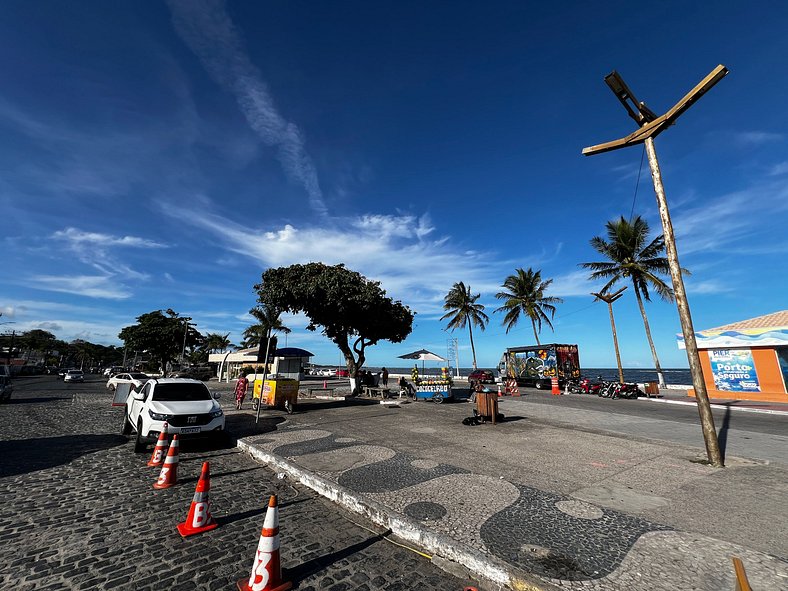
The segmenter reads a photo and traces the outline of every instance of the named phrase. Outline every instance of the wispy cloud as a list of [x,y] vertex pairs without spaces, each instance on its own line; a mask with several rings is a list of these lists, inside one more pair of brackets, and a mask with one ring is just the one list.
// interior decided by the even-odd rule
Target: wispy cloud
[[235,96],[241,110],[250,126],[265,144],[278,149],[278,157],[288,178],[302,185],[307,193],[311,208],[321,215],[327,212],[314,163],[306,151],[301,131],[294,123],[288,121],[280,114],[268,89],[258,69],[248,57],[240,34],[224,9],[224,3],[219,0],[168,0],[177,33],[196,55],[213,78]]
[[112,299],[117,300],[129,298],[132,294],[110,276],[103,275],[97,276],[69,276],[37,275],[29,278],[27,282],[31,287],[51,291],[74,294],[88,297]]
[[91,232],[86,232],[73,227],[69,227],[64,230],[57,231],[53,233],[52,237],[56,239],[62,239],[75,246],[105,247],[116,246],[140,248],[162,248],[166,245],[154,241],[138,237],[130,236],[117,237],[106,234]]
[[756,145],[760,145],[783,140],[785,136],[782,134],[770,132],[758,131],[746,131],[744,132],[737,132],[733,134],[734,141],[740,144],[749,146]]
[[784,161],[773,166],[770,170],[768,174],[771,176],[777,176],[781,175],[788,174],[788,161]]

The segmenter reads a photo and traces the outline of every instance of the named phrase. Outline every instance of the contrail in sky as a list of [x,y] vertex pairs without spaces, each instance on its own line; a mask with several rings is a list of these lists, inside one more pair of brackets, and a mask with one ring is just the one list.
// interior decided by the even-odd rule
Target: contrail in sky
[[244,49],[241,37],[226,11],[222,0],[168,0],[175,27],[179,35],[198,57],[211,76],[234,95],[249,124],[267,146],[278,147],[278,157],[287,176],[301,184],[308,194],[310,206],[319,214],[327,213],[314,164],[305,149],[301,133],[295,124],[284,119],[277,110],[272,97],[259,71],[250,60]]

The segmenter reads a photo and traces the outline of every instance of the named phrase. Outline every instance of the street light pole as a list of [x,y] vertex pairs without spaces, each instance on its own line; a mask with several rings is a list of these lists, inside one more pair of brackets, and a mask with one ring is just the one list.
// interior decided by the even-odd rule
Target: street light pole
[[669,267],[689,365],[709,464],[722,468],[723,462],[700,361],[689,307],[680,267],[673,229],[653,140],[660,133],[675,123],[676,119],[726,75],[729,69],[720,64],[678,102],[662,116],[658,116],[643,103],[639,102],[619,74],[615,71],[605,77],[605,82],[622,104],[631,118],[638,124],[639,129],[623,138],[583,149],[583,155],[592,155],[638,144],[645,143],[661,221]]
[[619,376],[619,382],[624,384],[624,378],[622,365],[620,355],[612,306],[612,303],[621,297],[627,288],[625,285],[624,287],[611,294],[595,293],[591,294],[597,299],[604,301],[608,304],[612,332]]

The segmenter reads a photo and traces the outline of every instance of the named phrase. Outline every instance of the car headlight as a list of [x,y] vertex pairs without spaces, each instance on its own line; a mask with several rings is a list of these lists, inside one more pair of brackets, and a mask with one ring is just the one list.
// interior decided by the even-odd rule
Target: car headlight
[[160,413],[156,413],[151,410],[149,410],[149,415],[153,420],[160,421],[168,421],[172,419],[174,415]]
[[222,409],[218,409],[211,412],[210,415],[211,418],[217,418],[223,416],[223,412]]

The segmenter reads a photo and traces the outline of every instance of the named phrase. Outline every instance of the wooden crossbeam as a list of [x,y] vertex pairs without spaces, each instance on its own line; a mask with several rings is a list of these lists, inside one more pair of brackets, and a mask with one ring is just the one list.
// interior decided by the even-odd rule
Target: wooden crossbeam
[[[675,122],[678,117],[682,114],[727,74],[729,70],[723,65],[719,65],[663,115],[652,120],[647,116],[641,117],[642,123],[639,129],[623,138],[582,149],[582,153],[587,156],[614,150],[642,143],[649,137],[655,137]],[[629,112],[630,108],[618,93],[617,95]]]

